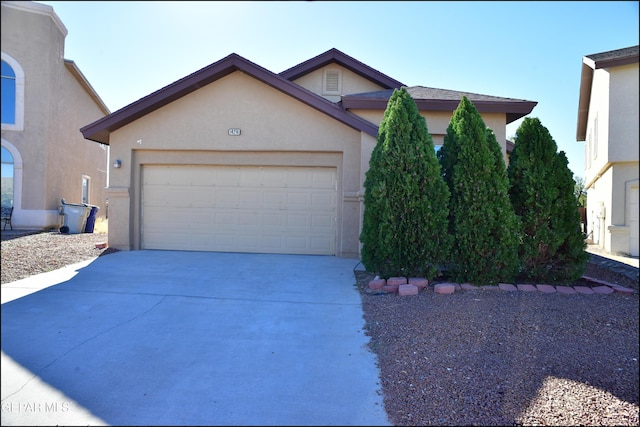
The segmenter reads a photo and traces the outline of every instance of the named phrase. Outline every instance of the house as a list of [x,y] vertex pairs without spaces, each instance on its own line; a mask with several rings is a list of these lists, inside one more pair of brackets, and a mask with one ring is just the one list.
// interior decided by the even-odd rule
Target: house
[[[365,174],[387,103],[394,89],[406,85],[334,48],[277,74],[234,53],[82,128],[81,132],[88,140],[110,145],[111,155],[109,197],[109,246],[123,250],[157,249],[240,252],[314,254],[359,257]],[[448,124],[463,95],[473,102],[485,121],[494,131],[506,157],[506,125],[530,113],[536,102],[418,86],[406,87],[426,120],[435,145],[442,145]]]
[[639,255],[639,142],[639,50],[637,45],[625,48],[584,56],[582,62],[576,140],[585,142],[585,188],[587,192],[587,209],[588,235],[593,244],[610,254]]
[[87,203],[99,207],[98,216],[106,214],[105,191],[107,182],[108,146],[87,141],[80,132],[80,127],[106,115],[110,112],[73,61],[63,58],[67,30],[51,6],[25,1],[1,1],[2,117],[1,131],[2,145],[2,206],[13,207],[12,225],[14,229],[57,229],[61,224],[59,209],[62,197],[69,203]]

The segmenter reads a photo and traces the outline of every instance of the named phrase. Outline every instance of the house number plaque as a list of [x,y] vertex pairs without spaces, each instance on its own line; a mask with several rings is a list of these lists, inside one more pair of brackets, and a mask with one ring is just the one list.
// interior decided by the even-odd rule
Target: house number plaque
[[229,128],[228,131],[228,135],[233,136],[237,136],[241,135],[241,129],[239,128]]

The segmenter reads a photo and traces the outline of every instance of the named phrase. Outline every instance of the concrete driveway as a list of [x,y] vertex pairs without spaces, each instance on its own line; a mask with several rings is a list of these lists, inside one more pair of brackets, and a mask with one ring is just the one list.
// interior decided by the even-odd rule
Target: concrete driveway
[[164,251],[123,251],[2,286],[2,425],[390,425],[384,410],[375,355],[368,350],[361,305],[352,271],[358,260],[333,257]]

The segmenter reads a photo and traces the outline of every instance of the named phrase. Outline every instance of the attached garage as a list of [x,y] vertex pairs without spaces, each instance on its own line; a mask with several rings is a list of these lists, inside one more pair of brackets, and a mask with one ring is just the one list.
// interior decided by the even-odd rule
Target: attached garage
[[[109,224],[109,247],[121,250],[178,250],[325,255],[358,258],[364,205],[364,184],[371,154],[377,144],[378,128],[393,90],[407,86],[335,49],[330,50],[278,74],[272,72],[236,54],[232,54],[164,87],[115,112],[80,129],[86,139],[110,146],[109,185],[107,189]],[[463,93],[418,86],[409,89],[432,131],[442,137]],[[529,113],[536,102],[474,94],[471,99],[501,142],[505,137],[505,125]]]
[[143,170],[142,210],[142,249],[149,249],[273,253],[336,255],[337,191],[337,168],[323,167],[161,165],[144,165]]

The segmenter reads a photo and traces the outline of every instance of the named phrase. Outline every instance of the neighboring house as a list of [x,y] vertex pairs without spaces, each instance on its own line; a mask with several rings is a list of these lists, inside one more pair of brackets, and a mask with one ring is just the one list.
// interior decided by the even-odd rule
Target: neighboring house
[[[109,247],[125,250],[153,249],[334,255],[348,257],[359,257],[365,175],[388,100],[394,90],[403,84],[335,49],[324,53],[278,74],[272,72],[236,54],[232,54],[80,129],[86,138],[110,146],[113,163],[118,162],[119,168],[110,165],[109,208]],[[487,125],[492,128],[506,156],[506,125],[530,113],[536,102],[415,86],[407,88],[425,118],[435,145],[441,145],[452,114],[464,94],[474,103]]]
[[639,255],[639,81],[639,46],[620,49],[584,56],[582,65],[577,126],[577,141],[585,141],[585,188],[587,192],[587,207],[588,235],[592,242],[607,252],[614,254]]
[[61,225],[59,211],[62,197],[69,203],[88,203],[99,207],[98,216],[104,216],[106,209],[105,189],[107,184],[108,146],[87,141],[80,132],[80,128],[87,123],[105,116],[110,112],[87,81],[74,62],[64,58],[64,44],[67,30],[51,6],[25,1],[2,1],[1,8],[2,104],[2,206],[14,206],[12,224],[14,229],[55,229]]

